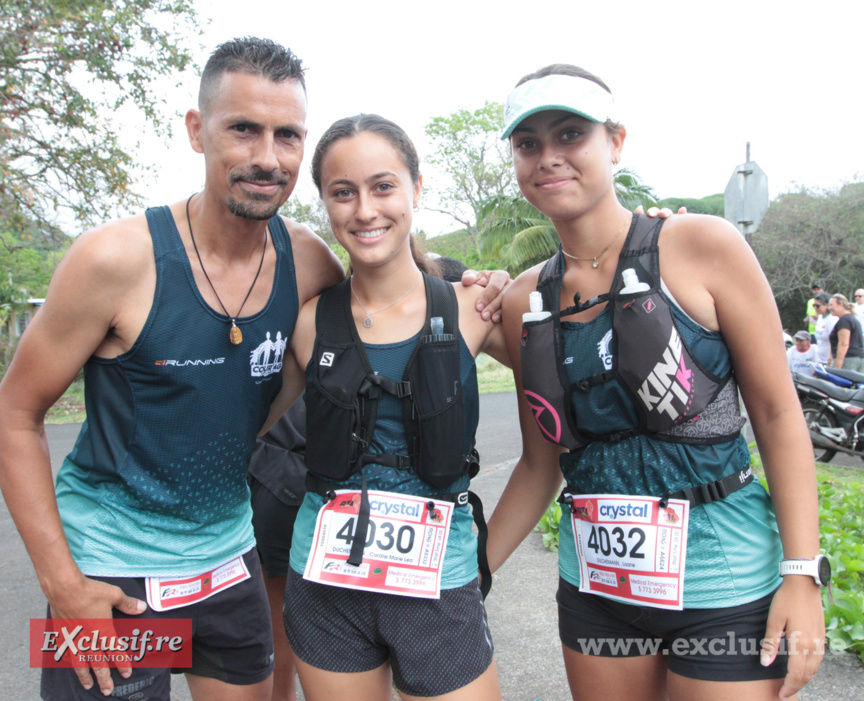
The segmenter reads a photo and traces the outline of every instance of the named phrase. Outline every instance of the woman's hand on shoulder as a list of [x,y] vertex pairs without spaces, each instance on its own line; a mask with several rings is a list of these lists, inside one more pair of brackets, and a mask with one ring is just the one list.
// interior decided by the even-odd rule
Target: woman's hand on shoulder
[[[659,208],[655,206],[650,207],[646,212],[642,204],[635,208],[634,213],[643,214],[651,218],[660,217],[658,218],[665,219],[671,217],[673,213],[671,209],[667,207]],[[678,209],[677,214],[687,214],[687,208],[683,206]]]
[[481,289],[475,303],[475,308],[482,316],[484,320],[490,320],[498,324],[501,320],[501,308],[504,294],[511,281],[509,272],[502,270],[491,270],[477,271],[470,269],[463,272],[462,286],[479,286]]

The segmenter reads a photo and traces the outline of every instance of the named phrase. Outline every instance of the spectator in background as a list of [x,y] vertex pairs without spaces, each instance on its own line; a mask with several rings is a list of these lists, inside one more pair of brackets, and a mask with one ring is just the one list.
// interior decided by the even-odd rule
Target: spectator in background
[[862,326],[862,332],[864,332],[864,288],[855,289],[854,296],[854,312]]
[[809,376],[814,374],[810,363],[816,362],[816,346],[811,344],[810,335],[807,331],[801,330],[794,335],[795,345],[787,350],[787,359],[792,373],[801,373]]
[[839,318],[829,336],[834,367],[861,372],[864,368],[864,343],[862,343],[862,335],[861,326],[856,316],[852,312],[853,306],[844,295],[838,293],[833,295],[829,301],[829,308],[832,314]]
[[804,321],[808,326],[808,330],[811,335],[811,342],[815,343],[815,327],[818,315],[815,309],[815,300],[818,295],[824,293],[824,289],[821,283],[817,282],[813,282],[811,285],[811,290],[813,297],[808,300],[806,310],[806,316],[804,317]]
[[446,280],[451,282],[461,278],[462,273],[469,268],[461,261],[452,257],[444,256],[430,252],[426,255],[436,261],[441,273],[441,277]]
[[829,307],[830,296],[824,292],[817,295],[814,299],[814,307],[818,313],[815,332],[816,344],[816,352],[817,362],[823,365],[827,365],[831,357],[831,346],[829,336],[834,327],[837,322],[838,318],[831,313]]

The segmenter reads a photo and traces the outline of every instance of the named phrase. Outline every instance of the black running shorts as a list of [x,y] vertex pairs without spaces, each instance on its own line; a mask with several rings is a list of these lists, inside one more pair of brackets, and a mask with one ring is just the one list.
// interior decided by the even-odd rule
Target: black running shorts
[[[112,674],[115,690],[111,697],[135,701],[142,699],[163,701],[170,698],[170,674],[186,672],[236,685],[251,685],[267,679],[273,672],[273,645],[270,612],[257,551],[253,548],[242,557],[252,577],[198,603],[160,613],[149,609],[134,617],[115,611],[116,618],[192,618],[192,667],[188,669],[167,669],[133,668],[130,679],[124,679],[113,669]],[[41,696],[46,701],[69,701],[104,698],[96,683],[89,691],[82,687],[73,669],[42,669]],[[95,576],[90,578],[118,586],[128,595],[146,601],[145,578],[116,578]]]
[[438,696],[462,688],[483,674],[492,662],[493,648],[484,605],[476,580],[466,586],[441,591],[441,598],[437,600],[367,592],[309,582],[292,570],[288,571],[284,616],[288,638],[294,652],[302,661],[314,667],[333,672],[352,673],[371,671],[390,661],[395,686],[402,692],[415,696]]
[[631,657],[657,653],[667,658],[669,670],[684,677],[710,681],[746,681],[781,678],[786,675],[787,665],[785,640],[774,663],[766,668],[760,664],[761,641],[764,637],[768,613],[773,594],[741,606],[711,609],[670,610],[627,604],[596,595],[579,592],[577,587],[559,577],[558,601],[560,637],[563,645],[580,653],[606,657]]

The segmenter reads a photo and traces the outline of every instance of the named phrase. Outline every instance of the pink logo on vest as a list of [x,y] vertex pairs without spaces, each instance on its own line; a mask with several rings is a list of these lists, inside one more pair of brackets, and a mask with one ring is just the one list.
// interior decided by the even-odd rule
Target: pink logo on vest
[[[551,404],[539,395],[526,389],[524,393],[529,402],[536,422],[546,440],[556,444],[560,443],[562,426],[559,414]],[[553,424],[548,426],[544,424]]]
[[685,390],[686,392],[691,393],[691,388],[692,370],[689,370],[684,363],[684,356],[682,353],[679,363],[679,367],[675,377]]

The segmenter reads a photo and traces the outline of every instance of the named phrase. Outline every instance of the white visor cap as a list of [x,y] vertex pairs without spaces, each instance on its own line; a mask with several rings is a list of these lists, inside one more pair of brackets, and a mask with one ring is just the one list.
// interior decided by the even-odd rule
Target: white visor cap
[[528,81],[514,89],[507,98],[504,111],[505,126],[501,136],[502,140],[509,138],[515,128],[526,118],[538,112],[550,110],[562,110],[574,113],[595,122],[604,123],[608,120],[616,121],[614,100],[611,94],[596,83],[588,79],[572,76],[556,74]]

